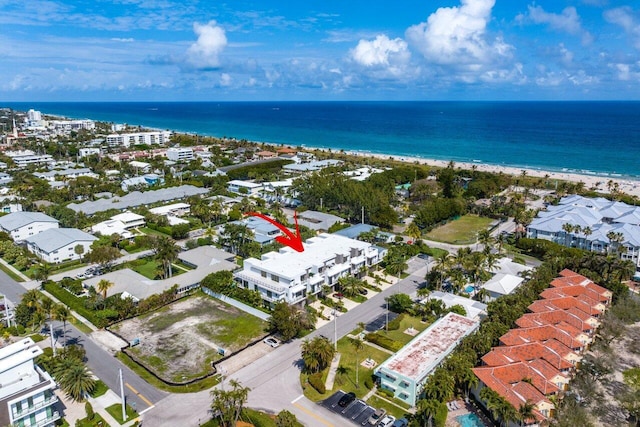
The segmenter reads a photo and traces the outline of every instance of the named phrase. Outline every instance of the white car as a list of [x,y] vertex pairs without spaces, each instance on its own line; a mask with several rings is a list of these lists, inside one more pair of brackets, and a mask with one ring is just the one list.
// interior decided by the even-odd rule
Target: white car
[[392,426],[392,425],[396,419],[392,416],[391,415],[387,415],[378,423],[378,427],[388,427]]
[[278,341],[274,338],[272,337],[268,337],[263,340],[263,342],[266,344],[274,348],[276,348],[280,345]]

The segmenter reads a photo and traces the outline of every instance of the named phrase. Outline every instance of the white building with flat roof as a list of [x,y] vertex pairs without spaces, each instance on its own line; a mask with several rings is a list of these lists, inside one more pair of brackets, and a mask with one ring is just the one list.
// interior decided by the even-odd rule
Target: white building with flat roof
[[454,313],[450,313],[435,322],[418,335],[393,356],[388,359],[374,370],[374,374],[380,379],[381,388],[392,391],[395,397],[414,407],[422,389],[431,374],[442,361],[446,359],[463,338],[475,331],[479,327],[479,322]]
[[194,152],[192,148],[188,147],[172,147],[167,149],[166,154],[168,159],[173,161],[180,162],[178,161],[188,162],[194,159]]
[[264,188],[263,184],[248,181],[236,180],[232,180],[227,183],[227,187],[228,191],[239,194],[255,195],[260,193]]
[[43,370],[34,363],[34,359],[44,353],[31,338],[26,338],[0,349],[0,425],[6,426],[39,427],[53,426],[60,417],[60,413],[53,406],[59,401],[53,391],[56,387],[56,383],[47,372]]
[[368,243],[349,239],[345,237],[324,233],[305,241],[303,252],[297,252],[287,246],[278,252],[270,252],[263,255],[261,259],[249,258],[244,261],[243,270],[234,273],[235,280],[244,288],[259,291],[265,304],[270,305],[283,300],[292,305],[304,301],[308,295],[318,294],[323,285],[334,286],[340,277],[359,274],[363,270],[379,263],[384,257],[386,250],[374,246]]
[[169,142],[172,133],[169,131],[153,131],[151,132],[123,133],[119,134],[111,134],[106,137],[106,143],[110,146],[120,146],[129,147],[132,145],[151,145],[164,144]]
[[123,212],[123,213],[112,216],[111,219],[113,220],[122,222],[126,230],[133,228],[140,227],[144,227],[146,223],[145,221],[145,217],[141,215],[128,211]]

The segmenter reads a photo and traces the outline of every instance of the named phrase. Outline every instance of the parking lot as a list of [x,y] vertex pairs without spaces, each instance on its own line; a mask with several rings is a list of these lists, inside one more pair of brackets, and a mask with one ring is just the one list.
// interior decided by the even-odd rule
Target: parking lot
[[361,400],[358,399],[354,400],[349,406],[343,408],[338,405],[339,400],[347,393],[341,390],[335,393],[331,396],[320,403],[325,408],[341,416],[352,423],[364,426],[368,425],[368,418],[375,412],[375,408],[371,407]]

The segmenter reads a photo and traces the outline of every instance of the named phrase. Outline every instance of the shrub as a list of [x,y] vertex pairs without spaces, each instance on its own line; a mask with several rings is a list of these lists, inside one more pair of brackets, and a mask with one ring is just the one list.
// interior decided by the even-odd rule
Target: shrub
[[446,407],[446,403],[442,402],[440,402],[440,404],[436,412],[436,414],[434,418],[434,426],[437,427],[445,427],[448,412],[448,408]]
[[388,389],[382,388],[378,389],[379,392],[389,398],[394,398],[394,392]]
[[94,411],[92,405],[87,401],[85,404],[85,409],[87,416],[86,418],[91,421],[94,417]]
[[326,390],[325,385],[323,380],[322,382],[322,372],[318,372],[313,374],[308,377],[309,384],[317,391],[322,394],[326,393]]
[[366,388],[370,390],[373,388],[374,384],[373,378],[371,377],[366,377],[364,381],[364,384]]
[[366,335],[364,339],[368,341],[378,345],[386,349],[394,352],[398,351],[402,348],[402,344],[388,337],[377,332],[373,332]]
[[404,318],[404,314],[405,313],[401,314],[394,319],[389,322],[388,325],[388,329],[391,330],[398,330],[400,327],[401,323]]

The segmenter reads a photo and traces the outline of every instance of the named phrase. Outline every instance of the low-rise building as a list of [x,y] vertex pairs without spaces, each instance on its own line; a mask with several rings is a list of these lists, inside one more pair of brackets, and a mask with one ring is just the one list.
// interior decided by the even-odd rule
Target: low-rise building
[[10,235],[14,241],[21,241],[29,237],[49,229],[59,227],[59,222],[54,218],[39,212],[29,212],[24,211],[20,212],[16,212],[0,217],[0,229]]
[[[344,222],[344,219],[338,216],[316,211],[308,210],[297,214],[299,225],[305,226],[316,231],[328,231],[334,224]],[[294,222],[294,218],[290,216],[290,222]]]
[[150,173],[143,175],[130,178],[123,180],[121,184],[122,191],[128,191],[132,187],[136,187],[143,186],[143,187],[156,185],[156,184],[164,182],[164,179],[158,175],[154,173]]
[[127,230],[138,227],[144,227],[146,223],[145,221],[145,217],[141,215],[128,211],[123,212],[123,213],[112,216],[111,219],[122,222],[122,223]]
[[318,294],[324,285],[334,287],[340,277],[359,274],[363,271],[378,264],[385,256],[386,250],[374,246],[368,243],[324,233],[305,241],[303,252],[297,252],[287,247],[275,252],[264,254],[261,259],[249,258],[244,261],[243,269],[234,273],[235,280],[244,288],[259,291],[266,306],[283,300],[292,304],[302,303],[308,295]]
[[255,195],[259,194],[263,188],[263,184],[248,181],[236,180],[232,180],[227,183],[227,187],[228,191],[238,194]]
[[[28,250],[33,253],[44,261],[51,263],[60,263],[69,260],[79,259],[91,250],[91,245],[97,238],[90,234],[74,228],[52,228],[25,239]],[[78,252],[77,247],[82,247],[82,250]]]
[[422,302],[430,300],[440,300],[448,310],[455,305],[461,306],[465,309],[466,317],[476,320],[481,320],[487,316],[487,305],[478,301],[465,297],[446,292],[437,291],[433,291]]
[[463,338],[475,331],[479,326],[479,322],[454,313],[450,313],[435,322],[412,340],[399,351],[374,370],[374,374],[379,378],[381,389],[392,391],[395,397],[414,407],[422,389],[428,378],[440,363],[446,359]]
[[60,418],[60,414],[54,407],[58,400],[53,391],[57,386],[49,374],[34,363],[34,359],[43,354],[42,350],[37,346],[31,338],[26,338],[0,349],[0,424],[4,426],[45,427],[53,426]]
[[88,168],[79,168],[77,169],[54,170],[47,172],[35,172],[34,176],[45,180],[49,182],[53,182],[58,180],[58,177],[66,180],[71,179],[75,179],[79,177],[88,177],[96,179],[100,176],[95,173]]
[[188,147],[172,147],[167,149],[166,154],[167,158],[172,161],[180,162],[188,162],[194,159],[194,152],[192,148]]

